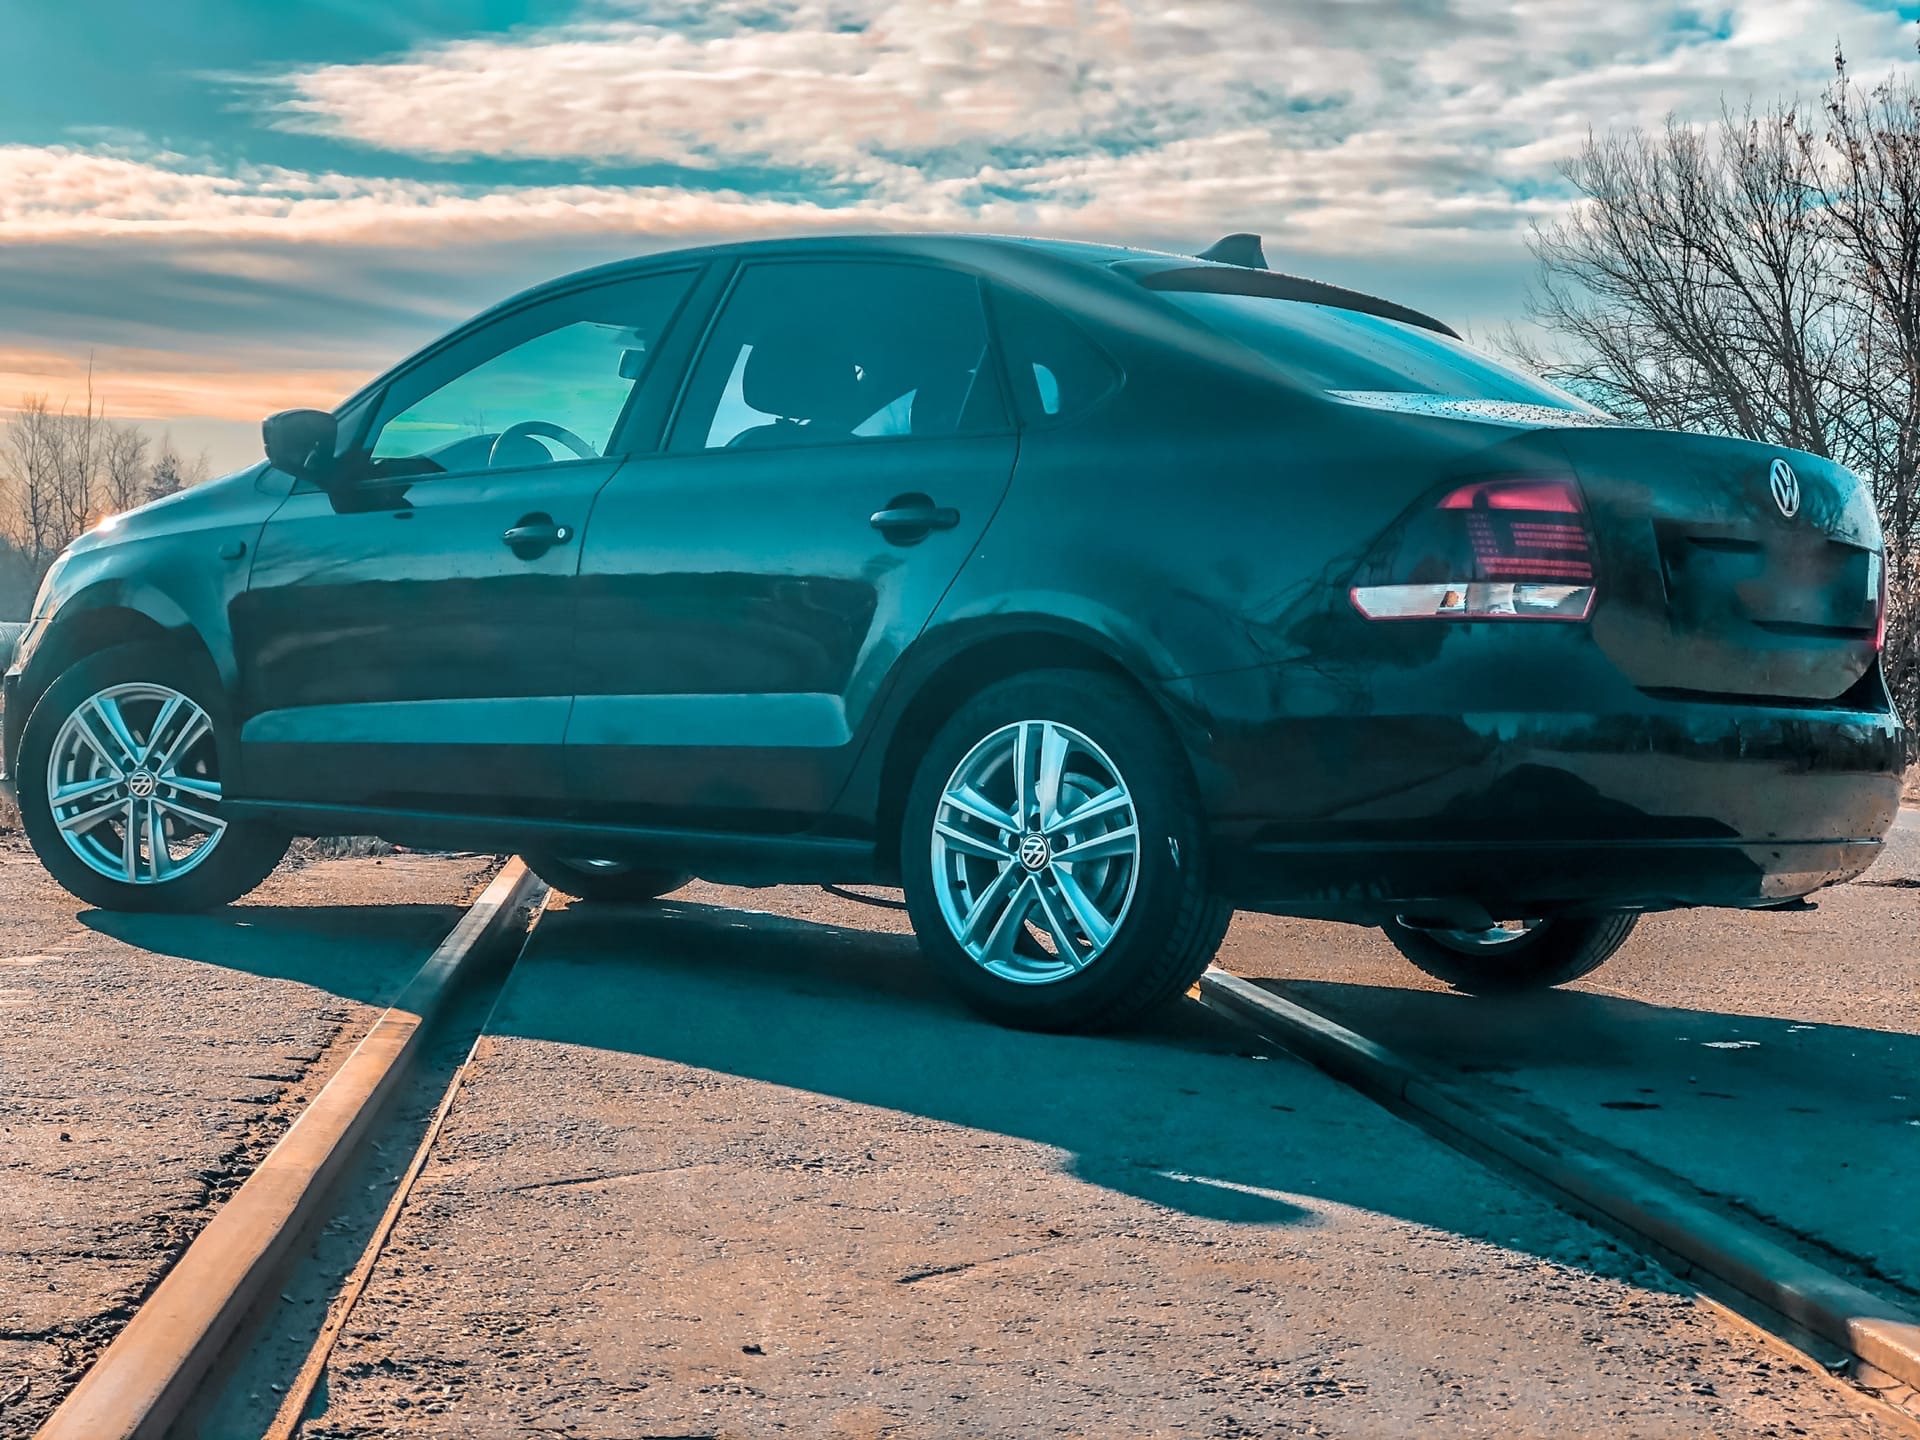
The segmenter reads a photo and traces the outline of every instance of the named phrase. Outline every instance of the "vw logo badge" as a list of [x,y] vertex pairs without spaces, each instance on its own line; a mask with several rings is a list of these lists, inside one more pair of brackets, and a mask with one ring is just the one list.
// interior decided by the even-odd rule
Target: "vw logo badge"
[[129,775],[127,781],[128,793],[137,798],[147,798],[152,796],[156,789],[156,778],[150,773],[143,770],[138,770]]
[[1800,506],[1801,496],[1799,480],[1794,470],[1784,459],[1776,458],[1771,465],[1769,475],[1771,492],[1782,515],[1790,520],[1796,515]]
[[1024,837],[1019,846],[1018,857],[1022,865],[1030,871],[1037,872],[1045,868],[1050,858],[1050,849],[1046,839],[1042,834],[1032,833]]

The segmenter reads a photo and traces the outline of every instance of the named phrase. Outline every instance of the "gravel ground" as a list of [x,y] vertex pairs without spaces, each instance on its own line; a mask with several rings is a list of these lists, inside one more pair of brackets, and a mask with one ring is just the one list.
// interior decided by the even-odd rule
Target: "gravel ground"
[[803,890],[739,892],[695,885],[655,911],[576,906],[548,914],[504,993],[468,1085],[337,1353],[312,1436],[1271,1436],[1864,1436],[1884,1433],[1853,1397],[1680,1293],[1636,1257],[1287,1057],[1249,1048],[1247,1035],[1189,1002],[1148,1035],[1098,1039],[1020,1035],[972,1020],[932,986],[897,917]]
[[0,1437],[29,1435],[226,1195],[232,1192],[455,919],[493,865],[478,857],[319,861],[284,869],[241,905],[197,917],[125,916],[89,910],[53,885],[19,836],[0,836]]

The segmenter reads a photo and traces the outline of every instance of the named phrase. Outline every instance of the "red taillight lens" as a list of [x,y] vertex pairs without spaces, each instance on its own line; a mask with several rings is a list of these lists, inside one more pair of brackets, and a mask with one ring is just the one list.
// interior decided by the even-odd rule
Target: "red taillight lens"
[[1370,619],[1431,618],[1586,620],[1596,595],[1592,538],[1580,491],[1571,479],[1531,477],[1480,481],[1457,488],[1408,521],[1390,540],[1386,552],[1368,561],[1349,593],[1356,608]]

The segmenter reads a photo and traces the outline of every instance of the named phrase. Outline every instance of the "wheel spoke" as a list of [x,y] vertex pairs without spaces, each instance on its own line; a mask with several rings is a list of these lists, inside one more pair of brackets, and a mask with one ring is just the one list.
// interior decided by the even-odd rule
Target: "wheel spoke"
[[167,730],[180,710],[189,703],[184,696],[176,694],[166,700],[154,722],[139,758],[139,764],[146,768],[152,768]]
[[993,841],[989,841],[944,821],[938,821],[935,825],[936,832],[950,848],[1000,863],[1007,863],[1011,858],[1005,846]]
[[1038,888],[1033,876],[1024,873],[1000,916],[980,948],[983,955],[1004,959],[1011,953],[1013,941],[1032,906]]
[[1032,771],[1034,758],[1030,738],[1031,725],[1022,724],[1017,727],[1014,738],[1013,769],[1014,802],[1016,809],[1016,833],[1025,830],[1035,792]]
[[990,801],[969,785],[961,784],[952,787],[942,797],[943,804],[999,830],[1011,833],[1019,833],[1022,827],[1016,818]]
[[1051,724],[1042,726],[1035,799],[1040,829],[1051,825],[1057,817],[1062,777],[1069,748],[1069,739],[1061,727]]
[[193,712],[180,731],[150,767],[158,775],[173,781],[175,768],[179,762],[210,729],[210,721],[205,713],[194,706]]
[[1024,874],[1017,865],[1009,863],[982,892],[962,920],[958,939],[970,946],[984,919],[1000,905],[1008,900],[1024,882]]
[[162,812],[186,820],[211,837],[219,834],[225,829],[225,822],[216,817],[204,813],[170,799],[156,797],[152,803]]
[[1054,899],[1044,881],[1036,881],[1036,892],[1039,904],[1045,916],[1046,926],[1054,941],[1056,953],[1062,958],[1069,960],[1078,969],[1085,963],[1081,951],[1075,943],[1062,915],[1056,907]]
[[97,746],[104,757],[123,774],[135,767],[139,748],[128,729],[117,702],[109,696],[94,696],[89,705],[103,735],[94,738],[104,740],[112,749]]
[[1076,828],[1102,816],[1131,806],[1130,794],[1124,785],[1116,784],[1088,799],[1061,816],[1049,828],[1050,832],[1066,828]]
[[174,790],[206,801],[217,802],[222,799],[222,789],[218,782],[198,776],[185,776],[174,774],[161,777],[166,786]]
[[57,820],[58,827],[66,833],[76,835],[86,832],[112,814],[124,811],[130,802],[117,798],[103,804],[68,817]]
[[1057,865],[1136,853],[1138,843],[1138,832],[1136,826],[1128,825],[1121,828],[1072,842],[1053,853],[1053,862]]
[[1092,944],[1094,955],[1104,948],[1113,935],[1113,925],[1100,911],[1076,878],[1068,871],[1055,869],[1054,874],[1061,893],[1077,922]]
[[125,879],[130,883],[138,881],[139,825],[139,810],[134,800],[130,798],[124,803],[125,820],[122,841],[122,868]]
[[109,775],[75,782],[55,789],[47,796],[50,806],[57,808],[118,785],[122,781],[117,777]]
[[164,824],[156,799],[148,799],[145,807],[149,874],[154,882],[164,880],[171,867],[171,856],[168,848]]

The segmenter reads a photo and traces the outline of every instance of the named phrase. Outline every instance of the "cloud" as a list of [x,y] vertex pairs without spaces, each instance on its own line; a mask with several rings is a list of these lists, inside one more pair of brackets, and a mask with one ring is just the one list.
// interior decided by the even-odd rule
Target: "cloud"
[[[1558,0],[1193,0],[1169,6],[1121,0],[724,0],[693,12],[630,0],[572,24],[426,46],[394,59],[303,68],[261,81],[260,97],[271,124],[381,151],[454,160],[483,157],[676,166],[721,175],[741,165],[780,167],[853,192],[856,205],[929,221],[957,214],[993,219],[1024,198],[1049,219],[1069,192],[1108,212],[1138,213],[1172,188],[1183,203],[1217,196],[1212,223],[1278,216],[1302,228],[1301,201],[1346,220],[1355,207],[1316,179],[1351,174],[1353,201],[1378,190],[1396,201],[1344,242],[1371,247],[1409,243],[1402,194],[1478,229],[1513,179],[1548,184],[1591,126],[1707,115],[1757,77],[1810,96],[1827,76],[1835,36],[1872,70],[1908,56],[1913,27],[1863,0],[1739,0],[1705,12],[1690,0],[1649,0],[1595,7]],[[1072,171],[1110,186],[1097,197],[1062,181]],[[1524,223],[1527,207],[1511,205],[1506,223]]]
[[36,349],[0,348],[0,411],[27,394],[52,394],[54,405],[81,403],[90,382],[94,396],[106,406],[110,418],[142,421],[190,418],[255,422],[275,410],[341,401],[372,377],[368,370],[262,369],[237,357],[222,363],[169,351],[145,351],[118,347],[88,355]]
[[90,348],[118,406],[231,421],[337,394],[492,299],[580,264],[705,240],[819,230],[952,229],[1026,232],[1190,248],[1232,228],[1264,231],[1277,263],[1390,294],[1470,324],[1489,325],[1517,310],[1526,271],[1523,232],[1571,203],[1556,171],[1592,128],[1713,116],[1724,98],[1816,97],[1838,38],[1865,76],[1910,66],[1915,26],[1864,0],[1169,0],[584,0],[575,20],[413,47],[356,63],[303,65],[213,78],[260,122],[244,152],[160,147],[129,131],[71,132],[72,144],[0,145],[0,346],[0,395],[71,388]]

